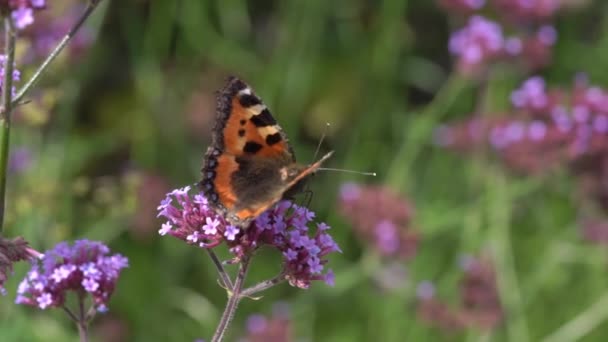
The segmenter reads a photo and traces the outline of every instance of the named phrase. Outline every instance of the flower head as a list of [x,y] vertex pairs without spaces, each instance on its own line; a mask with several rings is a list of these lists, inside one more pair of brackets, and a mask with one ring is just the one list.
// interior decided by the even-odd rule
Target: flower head
[[30,25],[34,22],[34,11],[37,10],[44,9],[46,6],[46,0],[2,0],[0,3],[0,7],[3,11],[10,12],[15,25],[18,29],[22,29]]
[[244,342],[286,342],[293,341],[291,334],[291,326],[292,324],[289,312],[289,307],[283,303],[276,303],[273,307],[273,311],[272,316],[269,317],[261,314],[254,314],[249,317],[246,322],[246,327],[247,335],[240,340]]
[[12,265],[17,262],[35,258],[40,254],[28,247],[28,243],[24,239],[19,237],[10,240],[0,237],[0,294],[5,294],[4,284],[8,277],[8,275],[12,270]]
[[12,150],[10,155],[8,164],[8,168],[10,172],[19,173],[23,172],[30,168],[33,159],[32,154],[30,150],[24,147],[17,147]]
[[282,201],[261,215],[246,228],[232,226],[209,206],[205,197],[201,194],[189,195],[190,187],[171,191],[158,207],[159,216],[167,219],[158,232],[162,235],[170,235],[201,248],[212,248],[224,243],[237,258],[242,258],[263,246],[271,246],[282,254],[285,277],[293,287],[308,288],[312,280],[322,280],[329,284],[333,284],[333,275],[324,274],[325,256],[333,252],[340,252],[340,248],[328,233],[329,227],[324,223],[318,223],[316,230],[311,227],[314,219],[314,213],[289,201]]
[[28,274],[19,286],[16,303],[37,306],[42,309],[50,307],[60,307],[64,305],[66,296],[69,291],[89,294],[93,300],[93,304],[98,311],[107,311],[107,304],[113,292],[121,270],[128,266],[128,259],[119,254],[110,255],[109,247],[101,243],[87,240],[78,240],[72,245],[63,242],[46,252],[41,260],[34,261]]
[[407,259],[415,255],[418,242],[418,234],[410,228],[410,222],[413,215],[413,209],[410,203],[404,198],[385,187],[379,186],[367,186],[348,183],[342,185],[341,195],[339,203],[341,213],[352,223],[361,240],[372,244],[383,256],[396,256]]

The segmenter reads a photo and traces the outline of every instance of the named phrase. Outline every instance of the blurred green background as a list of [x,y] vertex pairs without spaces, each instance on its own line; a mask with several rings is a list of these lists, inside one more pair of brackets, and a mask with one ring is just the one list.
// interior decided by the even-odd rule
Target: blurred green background
[[[481,100],[489,111],[509,110],[509,93],[530,73],[508,65],[496,65],[480,96],[480,82],[455,72],[447,47],[448,35],[463,22],[440,9],[435,1],[411,0],[262,1],[162,0],[105,1],[86,25],[87,45],[62,55],[32,95],[33,102],[19,109],[13,124],[11,150],[29,153],[27,167],[8,174],[6,236],[23,236],[41,252],[63,240],[82,238],[102,240],[130,259],[130,266],[122,275],[107,314],[98,316],[93,326],[94,341],[190,341],[211,337],[227,298],[205,253],[178,240],[157,235],[156,207],[167,191],[196,182],[214,118],[215,94],[229,74],[245,79],[264,100],[290,138],[300,162],[310,161],[327,121],[332,124],[322,150],[336,150],[329,166],[379,173],[376,178],[340,173],[319,173],[310,184],[315,194],[309,208],[333,227],[332,234],[345,253],[332,256],[329,266],[336,272],[336,287],[317,282],[307,291],[282,284],[266,292],[261,300],[243,300],[227,340],[236,341],[247,334],[246,318],[253,313],[270,314],[276,301],[288,303],[293,341],[540,341],[550,336],[555,341],[605,341],[608,335],[608,278],[606,249],[580,239],[579,210],[572,177],[564,171],[532,176],[514,175],[493,158],[461,156],[433,145],[433,130],[441,123],[469,117]],[[382,184],[406,197],[414,207],[412,227],[421,237],[415,256],[406,261],[380,257],[370,245],[357,238],[348,219],[339,214],[339,185],[345,182]],[[596,85],[608,83],[608,2],[587,1],[551,19],[559,34],[551,64],[540,71],[550,84],[568,86],[576,73],[584,70]],[[495,328],[442,329],[419,317],[415,289],[421,281],[433,281],[437,296],[456,308],[459,302],[459,282],[464,272],[458,264],[463,255],[490,255],[504,316]],[[0,341],[77,341],[77,332],[61,310],[42,311],[13,304],[17,285],[28,267],[22,262],[7,285],[8,294],[0,299]],[[270,252],[257,255],[249,279],[252,283],[273,276],[280,268],[280,257]],[[48,3],[47,15],[56,20],[75,20],[67,14],[74,2],[56,0]],[[18,66],[27,77],[40,59],[27,60],[28,41],[20,41]],[[388,273],[392,287],[380,285]]]

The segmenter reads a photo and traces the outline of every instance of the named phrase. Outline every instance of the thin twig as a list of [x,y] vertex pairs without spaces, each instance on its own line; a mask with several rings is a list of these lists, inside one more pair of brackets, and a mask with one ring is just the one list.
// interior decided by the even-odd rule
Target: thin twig
[[12,88],[15,47],[15,32],[11,15],[4,17],[5,43],[5,53],[4,78],[2,86],[2,104],[3,108],[0,114],[0,134],[1,138],[0,143],[0,233],[2,233],[4,223],[5,205],[6,179],[8,166],[10,139],[10,129],[12,105]]
[[71,319],[77,324],[78,324],[78,319],[74,313],[68,308],[65,305],[61,307],[67,314],[70,318]]
[[222,263],[214,252],[210,249],[206,249],[213,262],[217,269],[220,276],[220,279],[224,288],[228,291],[232,291],[233,286],[229,276],[226,271],[222,264]]
[[228,327],[234,316],[241,298],[241,292],[249,266],[250,261],[249,257],[244,257],[241,261],[238,274],[231,292],[230,291],[227,304],[217,328],[210,342],[222,342]]
[[285,276],[285,272],[281,272],[281,273],[274,277],[265,281],[259,283],[240,292],[241,298],[250,297],[258,293],[266,290],[271,287],[272,287],[286,280]]
[[81,293],[78,297],[79,316],[77,325],[79,330],[80,342],[88,342],[88,323],[84,307],[84,302],[85,296]]
[[41,76],[46,70],[50,64],[62,51],[79,30],[101,1],[102,0],[89,0],[88,5],[84,12],[75,24],[38,68],[33,75],[23,87],[18,92],[13,99],[12,104],[15,105],[20,102],[23,98],[37,82]]

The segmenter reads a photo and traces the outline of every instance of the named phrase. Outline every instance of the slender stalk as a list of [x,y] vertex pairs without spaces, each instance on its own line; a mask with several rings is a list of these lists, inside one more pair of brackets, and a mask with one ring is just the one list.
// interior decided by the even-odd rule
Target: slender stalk
[[54,49],[38,68],[33,75],[27,82],[18,92],[12,100],[12,105],[17,105],[38,81],[43,73],[44,73],[50,64],[62,51],[79,30],[101,1],[102,0],[89,0],[88,5],[84,12],[75,24],[57,45]]
[[88,342],[88,325],[87,314],[84,308],[84,301],[85,297],[84,294],[79,294],[78,299],[78,303],[79,313],[78,320],[77,324],[80,338],[80,342]]
[[240,297],[243,298],[252,296],[257,293],[267,290],[267,289],[276,285],[286,280],[284,271],[274,277],[265,281],[259,283],[240,292]]
[[80,340],[80,342],[88,342],[88,330],[87,323],[85,322],[79,322],[78,324],[78,328]]
[[220,276],[220,279],[224,288],[231,291],[233,287],[231,280],[225,269],[222,264],[222,263],[214,252],[209,248],[208,247],[207,251],[217,269]]
[[76,323],[78,323],[78,319],[74,313],[68,308],[66,306],[62,306],[62,308],[72,320],[73,321]]
[[238,273],[232,291],[228,293],[228,301],[217,328],[210,342],[221,342],[225,336],[228,327],[234,316],[241,298],[241,292],[248,269],[250,261],[249,257],[244,257],[241,261]]
[[10,128],[12,105],[12,83],[15,48],[15,33],[11,15],[7,15],[4,19],[5,43],[5,51],[6,56],[4,68],[4,78],[2,88],[2,104],[3,108],[0,114],[0,205],[0,235],[2,232],[4,224],[5,205],[6,179],[9,155],[10,135]]

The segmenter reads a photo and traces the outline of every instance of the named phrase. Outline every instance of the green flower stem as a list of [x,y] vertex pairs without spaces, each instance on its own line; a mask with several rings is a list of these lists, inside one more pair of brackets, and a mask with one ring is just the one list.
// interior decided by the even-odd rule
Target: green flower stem
[[259,283],[255,285],[240,292],[240,298],[250,297],[258,293],[266,290],[286,280],[285,276],[286,276],[284,272],[281,273],[274,277],[265,281]]
[[84,293],[81,293],[78,298],[78,305],[79,313],[77,325],[78,327],[80,342],[88,342],[89,338],[88,337],[88,326],[87,313],[85,312],[84,305],[85,297]]
[[206,249],[214,264],[220,276],[221,284],[226,290],[231,290],[233,287],[232,283],[229,276],[218,257],[217,256],[211,249]]
[[12,104],[16,105],[22,101],[22,100],[37,82],[53,60],[60,54],[70,41],[76,34],[95,9],[102,0],[89,0],[88,6],[75,24],[38,68],[33,75],[22,88],[21,88],[13,99]]
[[6,179],[9,155],[10,133],[10,129],[12,105],[12,83],[14,62],[15,46],[15,31],[11,16],[4,17],[5,45],[5,51],[6,56],[5,73],[3,82],[2,101],[3,108],[0,117],[0,207],[0,235],[4,227],[5,205]]
[[228,292],[228,301],[225,309],[223,313],[219,324],[210,342],[221,342],[225,336],[226,331],[234,316],[239,303],[242,297],[241,293],[250,262],[249,257],[244,257],[241,261],[237,277],[234,283],[232,290]]

